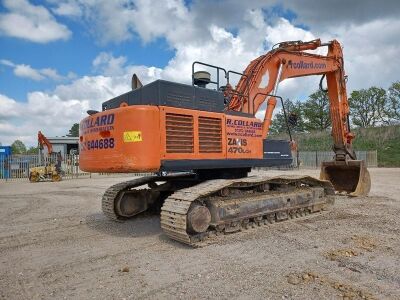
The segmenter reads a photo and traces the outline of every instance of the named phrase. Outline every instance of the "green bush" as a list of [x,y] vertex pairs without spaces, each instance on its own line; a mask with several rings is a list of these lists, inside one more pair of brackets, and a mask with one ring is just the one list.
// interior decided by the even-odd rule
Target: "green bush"
[[[377,150],[378,158],[378,165],[382,167],[400,167],[400,125],[394,125],[392,126],[388,126],[353,129],[356,137],[353,141],[353,146],[355,150]],[[330,131],[319,132],[299,133],[294,134],[294,138],[298,145],[300,151],[329,151],[332,147],[333,142]],[[271,138],[281,138],[288,139],[287,135],[283,134],[271,136]]]

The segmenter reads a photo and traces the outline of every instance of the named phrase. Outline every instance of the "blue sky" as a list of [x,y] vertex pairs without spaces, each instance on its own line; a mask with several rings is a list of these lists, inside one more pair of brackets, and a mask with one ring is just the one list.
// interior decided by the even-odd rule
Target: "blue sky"
[[[66,134],[71,125],[84,117],[87,109],[99,109],[102,102],[129,90],[131,73],[137,73],[143,82],[147,83],[159,78],[186,83],[190,82],[191,62],[199,60],[242,72],[250,61],[266,52],[276,43],[287,40],[338,39],[344,47],[346,72],[349,76],[348,91],[368,87],[372,85],[386,87],[399,78],[397,74],[400,24],[399,18],[400,6],[396,1],[388,0],[378,5],[372,0],[350,2],[343,0],[333,2],[308,0],[297,1],[257,0],[248,1],[234,0],[195,0],[191,1],[175,0],[152,1],[148,0],[41,0],[0,0],[0,144],[10,144],[17,138],[30,145],[36,144],[36,131],[41,130],[49,136]],[[279,90],[283,97],[303,100],[317,88],[318,77],[283,81]]]
[[[43,44],[15,38],[4,35],[0,35],[0,40],[1,50],[0,59],[10,60],[16,64],[27,64],[36,69],[48,68],[49,67],[54,68],[61,74],[65,75],[72,72],[79,77],[89,74],[96,74],[96,70],[93,70],[92,61],[101,51],[111,52],[116,56],[126,56],[129,63],[134,64],[139,64],[152,65],[163,68],[174,55],[174,49],[170,47],[164,38],[159,38],[148,43],[144,43],[137,37],[132,38],[129,42],[102,44],[94,39],[87,30],[86,25],[81,22],[64,17],[59,17],[58,20],[67,26],[72,33],[72,37],[67,40],[59,40]],[[0,92],[10,97],[22,102],[26,101],[26,96],[28,92],[36,90],[52,90],[58,82],[47,80],[36,81],[18,77],[13,74],[13,69],[4,65],[0,65]],[[46,1],[31,1],[38,5],[47,5]],[[0,12],[8,12],[2,4]]]

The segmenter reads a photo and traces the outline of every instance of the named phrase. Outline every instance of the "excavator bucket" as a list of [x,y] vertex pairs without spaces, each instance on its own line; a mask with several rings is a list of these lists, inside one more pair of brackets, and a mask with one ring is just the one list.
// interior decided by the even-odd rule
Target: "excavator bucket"
[[331,161],[323,162],[321,166],[320,179],[327,180],[331,182],[337,192],[345,192],[351,196],[367,196],[370,190],[371,184],[370,175],[368,171],[364,161],[358,160],[346,161],[348,162]]

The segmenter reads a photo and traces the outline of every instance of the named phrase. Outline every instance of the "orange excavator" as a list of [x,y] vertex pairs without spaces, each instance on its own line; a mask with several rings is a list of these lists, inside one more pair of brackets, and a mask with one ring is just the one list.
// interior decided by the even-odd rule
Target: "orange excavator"
[[[131,218],[149,209],[161,210],[161,226],[165,234],[173,239],[192,246],[202,246],[218,239],[219,234],[237,232],[252,226],[259,226],[321,211],[334,202],[335,190],[355,196],[368,194],[370,187],[369,173],[363,161],[357,160],[352,145],[354,135],[350,130],[345,71],[341,46],[336,40],[323,44],[319,39],[308,42],[291,41],[278,44],[269,52],[252,61],[243,73],[227,71],[223,68],[195,61],[192,66],[192,86],[162,80],[158,80],[143,86],[134,74],[131,91],[103,103],[101,112],[88,110],[89,116],[80,122],[80,166],[82,170],[92,172],[129,172],[133,173],[154,172],[155,174],[116,184],[107,189],[102,198],[102,211],[111,219],[121,221]],[[320,179],[307,176],[247,176],[253,167],[267,167],[289,165],[292,161],[291,150],[296,147],[294,141],[274,140],[267,137],[277,100],[284,101],[277,95],[279,83],[285,79],[310,75],[322,75],[320,87],[325,76],[327,82],[332,128],[334,160],[322,164]],[[266,100],[267,106],[263,122],[255,116],[257,112]],[[215,69],[216,79],[211,79],[210,72],[194,70],[199,66]],[[320,55],[307,52],[322,47],[328,47],[327,55]],[[229,81],[232,75],[241,76],[238,83],[234,89]],[[214,85],[214,89],[206,88],[209,84]],[[225,79],[224,86],[220,81],[221,77]]]
[[[53,152],[53,146],[43,133],[40,130],[38,133],[38,146],[40,150],[39,155],[39,166],[33,167],[29,169],[29,182],[50,181],[59,181],[62,179],[61,174],[61,169],[54,162],[55,160],[59,161],[59,157],[61,154]],[[45,145],[47,149],[47,158],[42,157],[42,151],[44,148]]]

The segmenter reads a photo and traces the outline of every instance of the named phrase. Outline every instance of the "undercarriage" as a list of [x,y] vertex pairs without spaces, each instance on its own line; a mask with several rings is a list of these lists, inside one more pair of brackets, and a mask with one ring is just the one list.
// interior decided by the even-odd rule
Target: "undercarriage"
[[307,176],[280,176],[276,177],[254,176],[240,178],[220,179],[212,179],[193,173],[179,173],[165,176],[148,176],[117,184],[111,187],[104,193],[102,201],[102,209],[106,216],[114,220],[121,221],[131,218],[147,210],[153,210],[160,211],[160,223],[165,234],[172,239],[194,247],[202,246],[215,242],[220,234],[234,233],[250,227],[259,226],[287,220],[308,215],[325,209],[334,202],[334,189],[330,182]]

